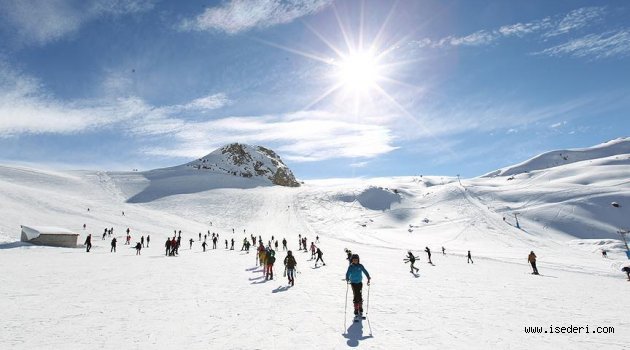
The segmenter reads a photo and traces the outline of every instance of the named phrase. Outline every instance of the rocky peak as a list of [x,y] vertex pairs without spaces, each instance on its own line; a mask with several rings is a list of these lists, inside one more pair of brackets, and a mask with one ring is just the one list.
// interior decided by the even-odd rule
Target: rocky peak
[[198,170],[216,173],[221,173],[248,178],[261,178],[275,185],[294,187],[298,187],[299,185],[290,169],[286,166],[275,152],[265,147],[242,144],[237,143],[233,143],[220,148],[205,156],[185,165]]

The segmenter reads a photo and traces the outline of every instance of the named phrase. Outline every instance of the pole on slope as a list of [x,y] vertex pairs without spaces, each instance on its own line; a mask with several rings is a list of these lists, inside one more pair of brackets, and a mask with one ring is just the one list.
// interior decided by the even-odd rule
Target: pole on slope
[[369,318],[366,316],[368,316],[369,308],[370,292],[370,288],[371,284],[368,284],[367,305],[366,303],[366,313],[365,315],[368,322],[368,326],[370,331],[370,336],[372,336],[373,335]]
[[517,215],[520,215],[520,213],[514,213],[516,223],[516,227],[519,229],[520,229],[520,225],[519,224]]
[[370,291],[370,284],[368,284],[367,302],[366,307],[366,314],[365,312],[366,317],[367,317],[369,310]]
[[346,282],[347,287],[346,290],[345,302],[344,311],[344,335],[347,331],[347,306],[348,294],[349,284],[350,283]]

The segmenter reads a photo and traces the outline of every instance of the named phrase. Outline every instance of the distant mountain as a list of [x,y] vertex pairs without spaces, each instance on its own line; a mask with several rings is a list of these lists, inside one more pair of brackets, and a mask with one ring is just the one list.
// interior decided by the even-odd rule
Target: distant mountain
[[617,155],[626,155],[630,156],[630,137],[616,139],[602,144],[587,148],[551,151],[536,156],[519,164],[500,169],[481,176],[484,177],[510,176],[522,173],[551,168],[582,161],[609,157]]
[[290,187],[300,187],[299,183],[295,178],[292,172],[283,162],[277,154],[273,151],[264,147],[233,143],[220,148],[205,156],[179,167],[189,167],[201,171],[230,175],[240,177],[268,180],[271,184]]

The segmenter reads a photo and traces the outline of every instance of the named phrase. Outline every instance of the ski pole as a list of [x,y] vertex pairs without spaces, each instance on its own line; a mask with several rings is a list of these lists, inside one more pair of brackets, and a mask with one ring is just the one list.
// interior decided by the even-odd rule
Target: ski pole
[[347,328],[347,304],[349,284],[346,280],[347,289],[346,287],[346,291],[345,303],[344,312],[344,332],[346,332]]
[[367,317],[369,309],[370,292],[370,284],[368,284],[368,292],[367,296],[366,313],[365,312],[366,316]]

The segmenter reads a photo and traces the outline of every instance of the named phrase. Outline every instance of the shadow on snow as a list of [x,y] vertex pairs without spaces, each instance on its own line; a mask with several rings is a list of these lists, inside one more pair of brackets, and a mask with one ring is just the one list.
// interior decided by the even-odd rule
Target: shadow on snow
[[363,324],[363,321],[353,322],[352,323],[343,336],[348,339],[346,344],[351,347],[357,347],[359,344],[359,342],[370,338],[374,338],[372,334],[368,335],[363,335]]

